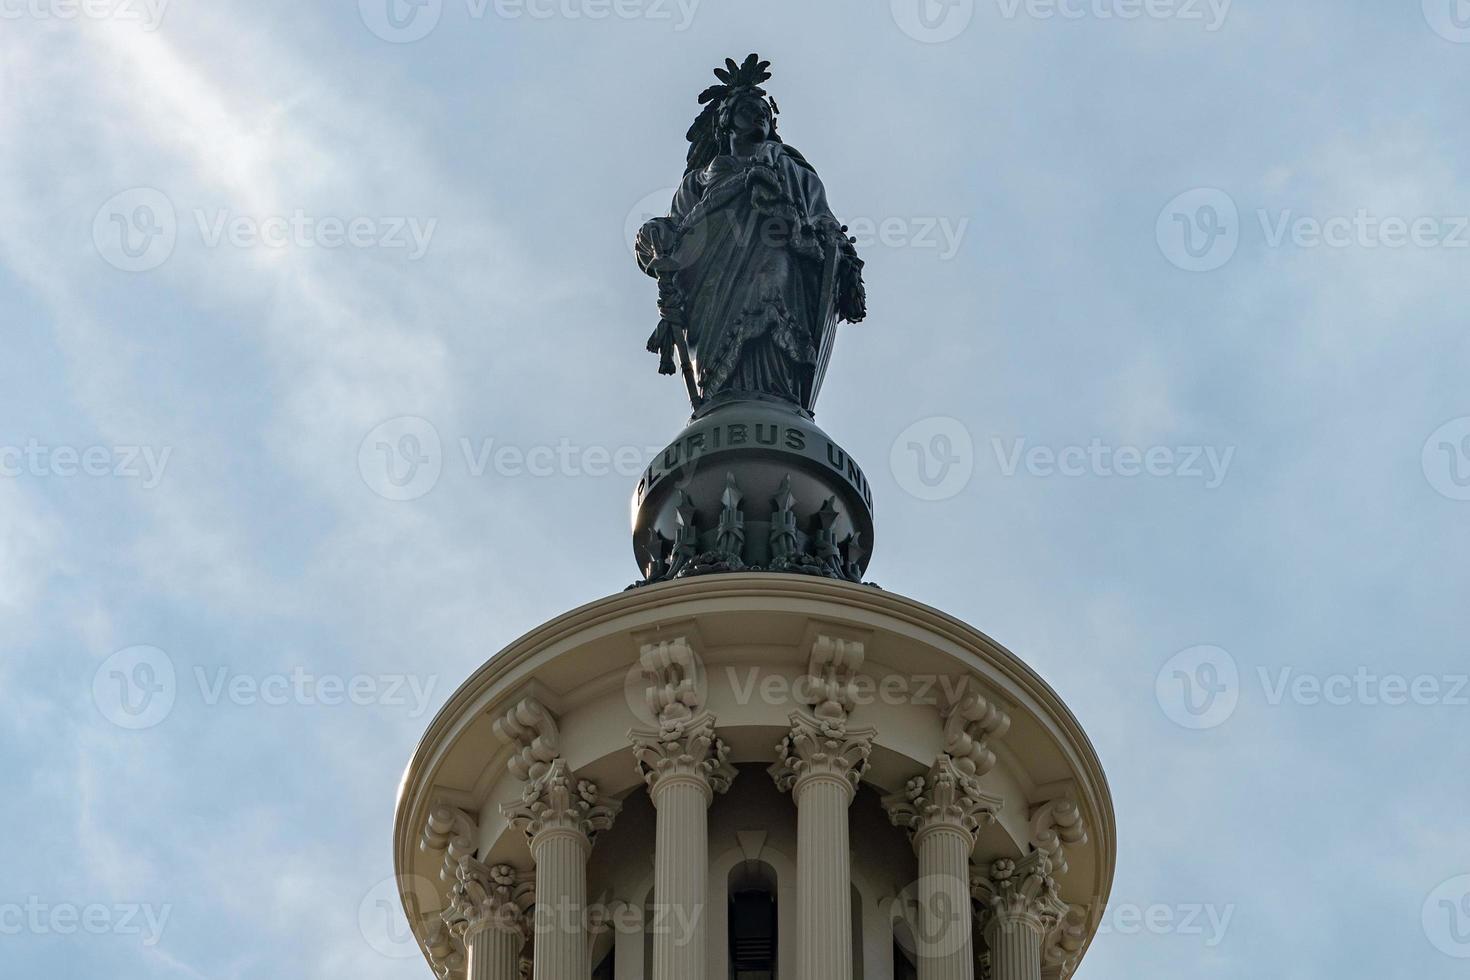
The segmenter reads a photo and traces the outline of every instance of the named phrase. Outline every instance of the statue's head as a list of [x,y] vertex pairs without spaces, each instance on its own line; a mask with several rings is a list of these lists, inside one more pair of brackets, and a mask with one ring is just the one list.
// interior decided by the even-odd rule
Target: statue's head
[[709,87],[700,94],[699,101],[703,108],[687,133],[690,147],[686,163],[686,174],[703,169],[720,154],[728,151],[731,138],[737,138],[741,143],[782,142],[776,127],[777,106],[760,85],[770,78],[769,63],[752,54],[739,64],[728,58],[724,66],[713,71],[719,83]]
[[741,88],[735,90],[721,102],[716,125],[722,141],[732,136],[748,142],[763,142],[771,138],[774,128],[774,116],[768,99],[755,88]]

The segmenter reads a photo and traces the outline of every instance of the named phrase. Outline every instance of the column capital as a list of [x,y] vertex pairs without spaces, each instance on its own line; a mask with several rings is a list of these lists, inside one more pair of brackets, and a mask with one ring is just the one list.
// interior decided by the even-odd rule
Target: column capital
[[541,777],[527,784],[518,802],[502,805],[501,812],[512,826],[526,833],[534,854],[538,842],[553,836],[564,835],[576,837],[588,851],[597,834],[610,828],[622,805],[618,802],[601,795],[593,782],[578,779],[564,760],[558,758],[546,765]]
[[799,797],[803,785],[826,780],[845,786],[850,801],[866,769],[876,733],[875,729],[850,729],[843,723],[830,723],[812,714],[797,712],[790,716],[791,728],[788,734],[777,746],[778,760],[768,770],[781,792],[793,792]]
[[531,925],[527,912],[535,902],[533,877],[518,872],[509,865],[488,866],[471,857],[465,857],[458,864],[455,884],[450,894],[448,907],[441,916],[452,933],[462,938],[488,928],[513,934],[524,940],[530,937]]
[[972,867],[971,895],[986,911],[984,927],[988,937],[994,929],[1021,925],[1030,928],[1039,939],[1053,929],[1059,919],[1070,909],[1059,897],[1050,859],[1044,852],[1034,851],[1019,859],[1004,858],[992,861],[983,871]]
[[1003,806],[1003,799],[982,791],[977,780],[960,769],[953,758],[946,754],[939,757],[928,773],[909,780],[904,791],[884,797],[882,803],[893,824],[907,830],[916,848],[929,833],[945,830],[963,834],[972,850],[978,831],[993,821]]
[[647,784],[650,794],[656,797],[659,789],[682,781],[699,785],[709,803],[714,795],[728,791],[737,771],[728,761],[729,748],[716,734],[714,716],[703,713],[657,731],[634,730],[629,733],[638,769]]

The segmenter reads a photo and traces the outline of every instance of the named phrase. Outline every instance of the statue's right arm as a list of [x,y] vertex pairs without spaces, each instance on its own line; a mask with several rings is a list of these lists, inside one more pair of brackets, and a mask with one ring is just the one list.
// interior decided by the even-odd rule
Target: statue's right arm
[[670,216],[652,218],[640,228],[635,241],[635,251],[639,268],[650,276],[657,277],[658,271],[653,264],[660,258],[671,256],[676,251],[679,232],[685,218],[699,200],[698,174],[691,173],[687,175],[676,190],[670,208]]

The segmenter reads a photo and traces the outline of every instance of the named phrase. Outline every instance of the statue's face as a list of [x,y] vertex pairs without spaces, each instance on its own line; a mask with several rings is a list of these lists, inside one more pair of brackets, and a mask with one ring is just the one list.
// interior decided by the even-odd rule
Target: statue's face
[[752,141],[764,141],[770,137],[770,119],[769,110],[763,99],[754,95],[748,95],[741,98],[732,108],[730,115],[730,131],[737,137]]

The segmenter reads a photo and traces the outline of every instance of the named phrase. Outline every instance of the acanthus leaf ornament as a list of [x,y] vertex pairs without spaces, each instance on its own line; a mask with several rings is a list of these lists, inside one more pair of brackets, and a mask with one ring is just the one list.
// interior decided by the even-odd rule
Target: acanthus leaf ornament
[[688,779],[700,785],[709,797],[728,791],[737,771],[728,761],[729,747],[716,735],[713,717],[706,714],[683,722],[677,726],[656,731],[635,730],[629,733],[639,771],[652,793],[657,791],[660,785],[675,779]]
[[448,907],[441,916],[451,932],[460,937],[488,927],[513,934],[528,940],[531,931],[528,911],[534,903],[534,876],[521,873],[509,865],[488,866],[470,856],[460,860]]
[[973,848],[979,829],[994,821],[1003,806],[1003,798],[983,792],[976,780],[961,770],[950,756],[942,754],[927,774],[910,779],[903,791],[883,798],[882,803],[893,824],[906,830],[917,844],[922,835],[934,829],[949,828],[964,833]]
[[559,758],[548,765],[540,778],[527,784],[519,801],[501,806],[502,814],[510,824],[525,833],[532,845],[541,836],[562,833],[578,837],[589,848],[599,833],[610,828],[622,805],[600,794],[595,784],[587,780],[578,779],[564,760]]
[[972,870],[971,884],[972,898],[980,904],[985,913],[984,928],[988,931],[997,927],[1020,924],[1032,929],[1037,935],[1045,935],[1070,908],[1060,899],[1050,859],[1044,852],[1033,851],[1018,859],[1003,858],[994,860],[983,870]]
[[844,783],[850,792],[855,792],[866,770],[877,732],[870,728],[849,730],[845,723],[834,724],[802,711],[790,715],[791,730],[776,747],[778,759],[768,770],[781,792],[794,792],[802,782],[813,779],[828,779]]

